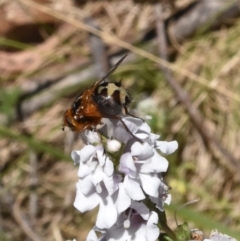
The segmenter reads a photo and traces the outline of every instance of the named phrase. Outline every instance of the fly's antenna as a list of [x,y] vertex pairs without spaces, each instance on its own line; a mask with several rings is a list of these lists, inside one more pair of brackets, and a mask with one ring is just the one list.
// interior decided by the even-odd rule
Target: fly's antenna
[[122,77],[117,83],[122,86]]
[[122,62],[127,56],[127,54],[123,56],[111,69],[106,75],[101,78],[103,79],[101,79],[94,84],[94,86],[97,86],[98,85],[103,81],[111,74],[113,73]]

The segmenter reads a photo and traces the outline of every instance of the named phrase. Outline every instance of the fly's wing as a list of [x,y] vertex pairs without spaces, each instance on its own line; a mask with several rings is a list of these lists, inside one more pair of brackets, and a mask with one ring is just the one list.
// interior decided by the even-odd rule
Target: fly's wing
[[122,62],[125,58],[126,58],[127,54],[123,56],[111,69],[105,76],[94,84],[94,87],[98,86],[101,82],[105,80],[109,75],[113,73]]

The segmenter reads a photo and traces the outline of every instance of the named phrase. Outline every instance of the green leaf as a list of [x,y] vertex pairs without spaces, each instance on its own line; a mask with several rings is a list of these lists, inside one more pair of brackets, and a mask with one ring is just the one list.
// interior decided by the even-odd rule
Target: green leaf
[[176,236],[178,241],[183,241],[190,240],[190,231],[188,225],[187,221],[186,223],[185,221],[184,223],[178,226],[175,232]]
[[[203,214],[192,209],[186,207],[179,210],[178,213],[179,216],[186,221],[193,222],[194,222],[197,227],[197,228],[207,231],[209,231],[213,229],[217,229],[222,233],[226,234],[237,239],[238,240],[240,240],[240,236],[239,232],[231,230],[231,229],[214,220],[213,219],[213,218],[205,214]],[[175,204],[172,204],[168,206],[166,204],[165,208],[173,212],[179,207]]]

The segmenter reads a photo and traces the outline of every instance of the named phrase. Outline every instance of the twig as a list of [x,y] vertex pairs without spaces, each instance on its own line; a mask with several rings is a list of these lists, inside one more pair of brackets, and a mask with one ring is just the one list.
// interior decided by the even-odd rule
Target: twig
[[[101,78],[109,71],[110,67],[107,54],[106,51],[106,47],[101,38],[98,36],[94,34],[90,33],[89,38],[91,51],[93,55],[94,65],[96,69],[96,74],[99,80]],[[85,21],[87,25],[91,27],[99,30],[99,27],[95,24],[91,18],[89,18]]]
[[21,227],[24,232],[31,240],[36,241],[42,241],[43,239],[34,232],[31,226],[24,215],[22,213],[20,207],[22,202],[24,198],[24,195],[22,194],[20,194],[14,204],[13,208],[13,212],[15,219],[17,222]]
[[[191,103],[190,97],[186,91],[179,85],[177,81],[174,77],[171,71],[167,66],[159,65],[168,83],[175,93],[177,97],[186,110],[192,122],[204,140],[214,153],[215,152],[211,147],[212,145],[217,148],[220,153],[226,158],[222,158],[221,163],[233,176],[236,179],[234,180],[239,182],[238,171],[240,167],[237,160],[223,147],[219,140],[216,139],[213,135],[206,127],[204,124],[204,120],[200,113]],[[164,26],[164,22],[162,18],[162,8],[161,3],[156,3],[155,7],[157,38],[160,57],[166,61],[168,61],[168,58],[166,50],[167,48],[167,43],[165,31]]]
[[172,16],[167,20],[168,30],[169,35],[173,36],[176,41],[180,43],[189,38],[199,31],[204,31],[215,28],[225,24],[226,25],[232,24],[233,22],[232,20],[240,15],[239,0],[230,0],[226,1],[218,0],[202,0],[198,1],[193,1],[187,8],[183,9]]
[[30,175],[30,195],[29,206],[30,220],[32,224],[35,224],[35,221],[38,210],[38,206],[37,204],[38,200],[38,196],[36,190],[36,189],[38,185],[37,171],[38,167],[37,153],[33,150],[30,150],[29,156],[30,162],[30,168],[31,166]]

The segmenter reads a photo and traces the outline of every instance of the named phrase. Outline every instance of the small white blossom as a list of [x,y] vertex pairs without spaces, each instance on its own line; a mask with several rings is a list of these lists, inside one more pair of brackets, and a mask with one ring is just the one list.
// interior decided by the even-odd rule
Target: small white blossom
[[99,204],[99,210],[97,218],[96,225],[100,228],[108,228],[116,222],[117,218],[117,209],[115,205],[114,201],[111,195],[118,189],[118,184],[121,179],[118,175],[114,174],[113,164],[108,157],[104,154],[102,146],[95,147],[91,145],[87,145],[80,151],[72,151],[72,157],[75,163],[80,163],[78,175],[80,179],[76,186],[77,188],[77,193],[74,205],[80,212],[85,212],[94,208]]
[[176,150],[178,147],[178,143],[175,141],[168,142],[164,141],[156,141],[156,149],[159,149],[162,153],[167,155],[171,154],[176,151]]
[[133,210],[127,219],[124,214],[120,215],[120,216],[116,224],[109,229],[104,231],[104,237],[103,235],[104,240],[113,241],[155,241],[158,237],[160,233],[158,228],[156,225],[158,222],[158,217],[156,213],[154,212],[147,212],[147,216],[143,211],[142,215]]
[[[141,188],[144,190],[145,193],[156,198],[160,197],[159,196],[159,189],[161,182],[158,176],[158,173],[165,172],[168,167],[168,162],[165,158],[158,154],[158,153],[150,144],[146,142],[142,144],[138,142],[128,143],[120,160],[119,171],[124,173],[129,177],[124,179],[126,187],[131,186],[133,182],[136,187],[135,196],[138,190],[139,195],[143,195],[141,193]],[[138,188],[137,189],[137,185],[142,186]]]
[[210,234],[210,238],[208,239],[204,239],[204,241],[208,240],[211,241],[237,241],[236,239],[229,236],[225,234],[220,233],[218,230],[214,229],[215,230],[212,230]]
[[86,130],[80,134],[81,139],[85,142],[84,143],[88,145],[89,144],[97,144],[101,143],[101,139],[98,133],[93,131],[87,130]]
[[168,193],[168,191],[169,187],[163,182],[162,178],[160,178],[161,182],[158,190],[158,195],[157,197],[149,196],[150,200],[154,203],[155,203],[157,208],[161,211],[164,211],[164,204],[167,203],[165,204],[169,205],[171,201],[171,194]]
[[124,184],[123,183],[119,183],[119,188],[117,194],[116,202],[115,202],[117,209],[118,213],[122,213],[130,207],[132,199],[130,197],[127,193],[124,187]]

